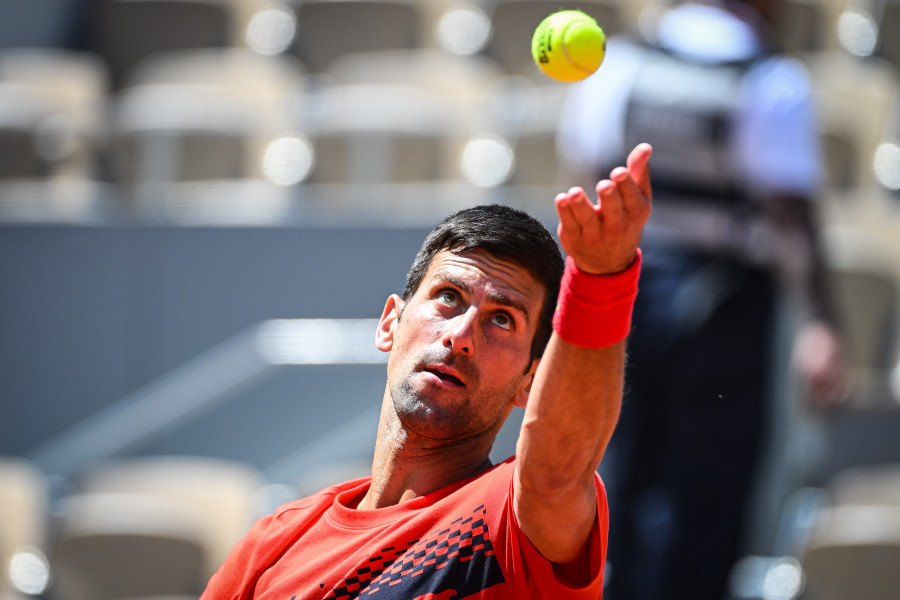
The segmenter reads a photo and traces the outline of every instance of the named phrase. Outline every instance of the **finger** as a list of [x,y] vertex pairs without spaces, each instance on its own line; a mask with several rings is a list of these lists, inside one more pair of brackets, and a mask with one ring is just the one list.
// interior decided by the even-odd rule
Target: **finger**
[[561,236],[563,232],[580,232],[581,226],[572,208],[572,199],[570,193],[559,193],[555,199],[555,204],[560,221],[560,225],[558,229]]
[[611,173],[611,178],[616,185],[622,197],[623,209],[630,216],[635,219],[642,220],[648,216],[650,207],[649,198],[647,198],[633,177],[628,169],[619,167]]
[[581,227],[587,227],[597,219],[595,209],[595,205],[592,203],[583,189],[579,187],[572,187],[568,193],[568,202],[574,216]]
[[653,150],[651,145],[646,143],[641,143],[634,148],[629,155],[627,161],[628,170],[642,192],[648,199],[652,199],[652,191],[650,183],[649,160]]
[[[600,211],[604,219],[621,219],[624,215],[625,209],[622,196],[618,189],[618,185],[611,179],[608,179],[599,181],[596,187],[599,200]],[[615,175],[618,170],[617,168],[611,176]]]

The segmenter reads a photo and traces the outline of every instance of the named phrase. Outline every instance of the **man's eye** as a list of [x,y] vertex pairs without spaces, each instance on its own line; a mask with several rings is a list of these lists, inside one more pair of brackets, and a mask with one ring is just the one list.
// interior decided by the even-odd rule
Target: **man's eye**
[[446,290],[441,293],[439,297],[440,301],[446,304],[451,305],[455,304],[458,298],[457,294],[452,291]]
[[500,313],[493,317],[493,322],[500,327],[506,329],[510,329],[512,326],[512,321],[508,315]]

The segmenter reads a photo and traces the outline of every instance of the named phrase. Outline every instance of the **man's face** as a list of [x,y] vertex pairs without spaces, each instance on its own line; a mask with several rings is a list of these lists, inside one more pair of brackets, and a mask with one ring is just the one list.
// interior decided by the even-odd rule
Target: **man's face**
[[388,366],[388,389],[398,416],[407,432],[442,442],[496,432],[515,404],[524,404],[536,364],[530,365],[531,343],[537,330],[545,289],[524,268],[481,251],[459,252],[442,251],[434,257],[418,290],[405,304],[396,295],[389,300],[382,323],[389,326],[379,344],[380,349],[391,351]]

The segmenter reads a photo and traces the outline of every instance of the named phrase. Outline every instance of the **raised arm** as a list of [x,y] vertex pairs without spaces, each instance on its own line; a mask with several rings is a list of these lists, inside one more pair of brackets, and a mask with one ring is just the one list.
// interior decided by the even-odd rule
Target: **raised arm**
[[[568,563],[578,558],[588,539],[597,517],[594,475],[617,422],[622,398],[625,356],[624,339],[598,349],[574,344],[554,332],[536,372],[517,446],[518,463],[514,486],[516,516],[524,533],[543,556],[556,563]],[[636,262],[642,229],[650,214],[650,191],[648,163],[651,152],[649,145],[641,144],[634,149],[628,159],[628,166],[613,170],[609,179],[597,183],[598,204],[594,204],[581,188],[573,188],[555,199],[560,220],[558,232],[563,249],[582,273],[611,276],[610,281]]]

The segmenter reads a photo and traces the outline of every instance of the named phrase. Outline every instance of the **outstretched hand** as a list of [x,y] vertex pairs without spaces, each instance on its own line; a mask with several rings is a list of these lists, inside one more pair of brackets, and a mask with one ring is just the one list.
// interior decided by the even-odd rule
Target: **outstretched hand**
[[642,143],[633,149],[627,159],[627,167],[618,167],[611,172],[609,179],[600,180],[596,187],[598,201],[595,205],[580,186],[572,188],[567,192],[557,195],[555,202],[560,221],[558,228],[558,237],[565,252],[572,257],[580,270],[596,274],[608,274],[620,272],[629,267],[634,260],[643,228],[651,212],[651,191],[648,163],[652,150],[650,144]]
[[803,325],[798,332],[793,347],[793,363],[806,387],[806,393],[812,409],[827,410],[841,405],[849,399],[852,389],[849,373],[849,368],[842,341],[838,333],[829,323],[819,320],[814,320]]

